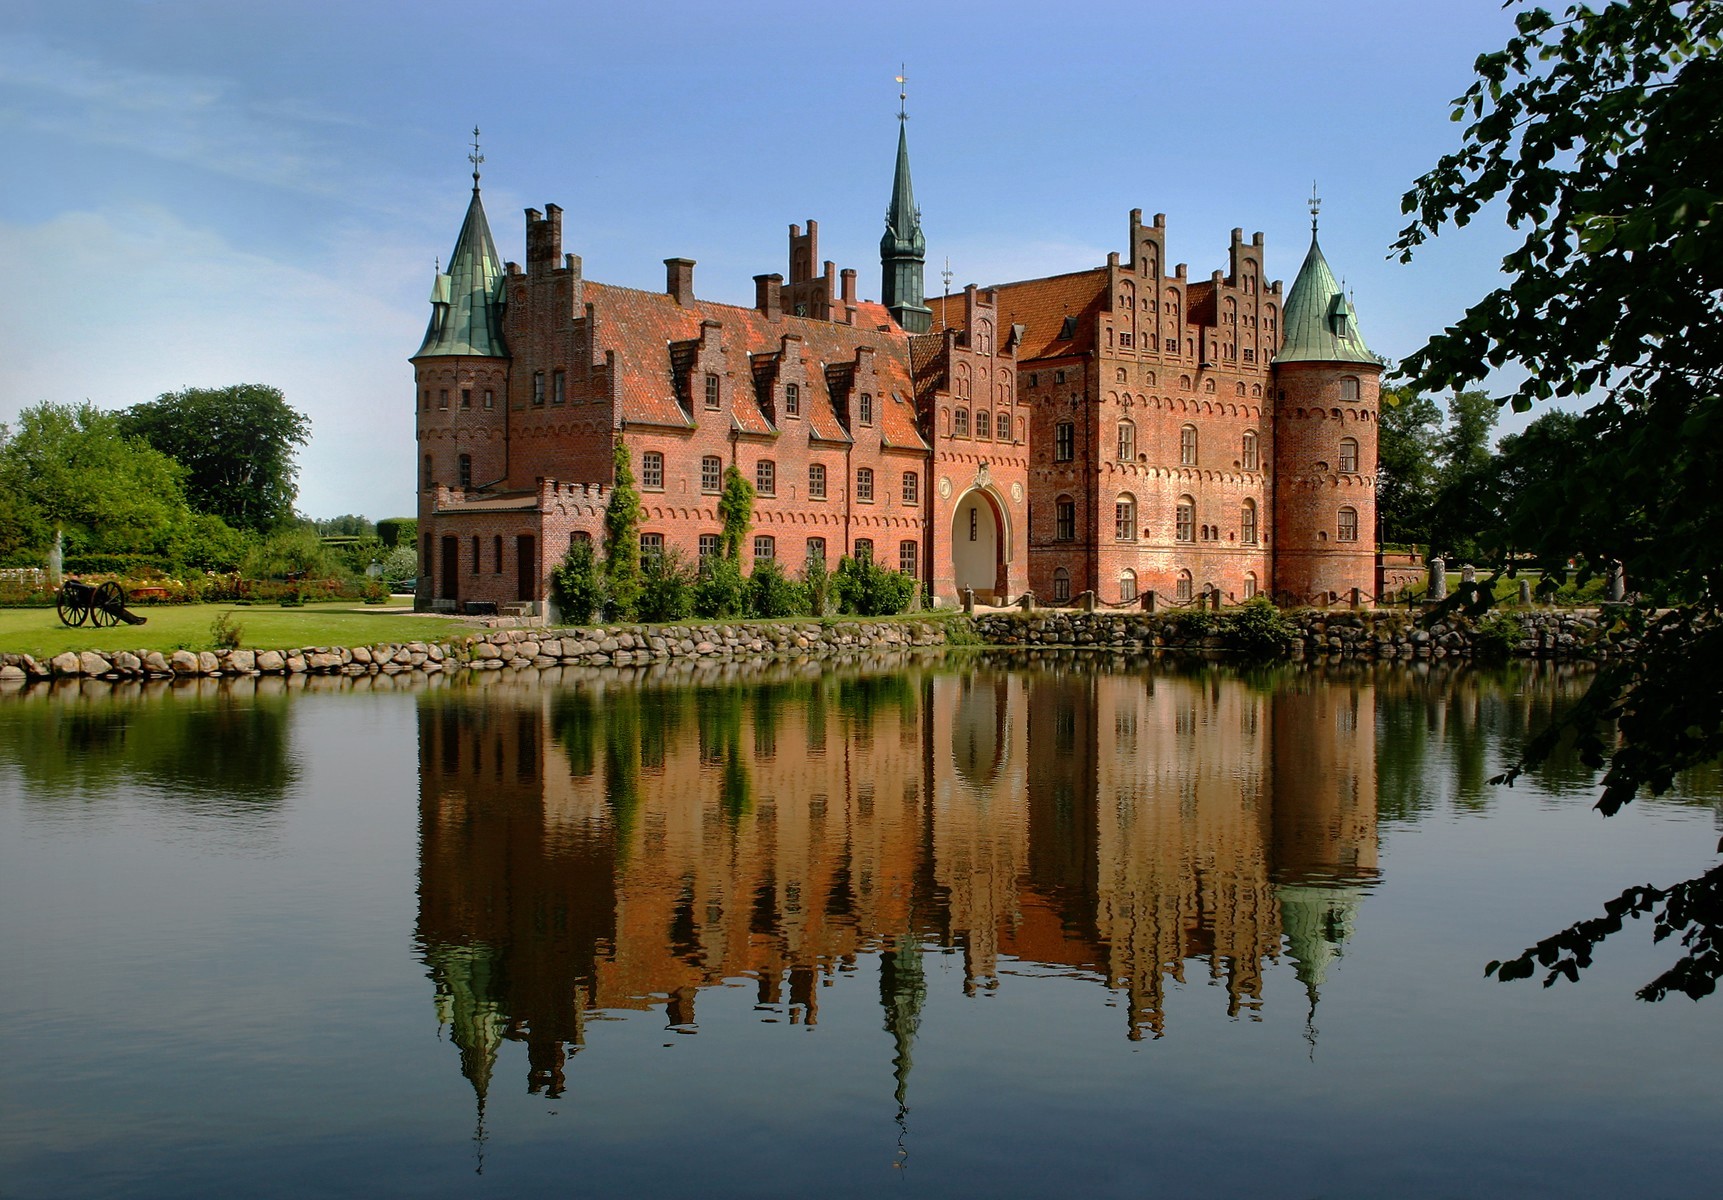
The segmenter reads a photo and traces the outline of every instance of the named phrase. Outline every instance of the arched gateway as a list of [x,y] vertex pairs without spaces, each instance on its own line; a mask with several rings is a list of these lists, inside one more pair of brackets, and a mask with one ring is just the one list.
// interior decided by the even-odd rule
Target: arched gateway
[[997,603],[1006,598],[1009,588],[1007,577],[1008,549],[1012,543],[1008,512],[1001,498],[995,495],[990,487],[977,486],[962,495],[955,506],[950,540],[954,583],[960,597],[966,588],[972,589],[978,602]]

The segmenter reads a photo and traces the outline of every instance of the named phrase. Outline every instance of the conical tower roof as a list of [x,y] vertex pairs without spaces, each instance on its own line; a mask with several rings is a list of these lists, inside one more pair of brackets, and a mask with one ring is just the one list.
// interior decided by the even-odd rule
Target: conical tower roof
[[890,257],[908,254],[919,256],[925,254],[925,237],[920,226],[920,215],[914,200],[905,125],[900,121],[900,132],[891,199],[886,216],[887,229],[881,240],[881,256]]
[[506,357],[508,353],[502,331],[501,265],[484,212],[476,177],[472,197],[447,268],[435,277],[431,299],[433,311],[422,345],[414,357],[463,355],[467,356]]
[[1378,360],[1362,340],[1352,308],[1321,251],[1313,224],[1311,246],[1286,299],[1283,316],[1285,342],[1273,361],[1277,364],[1296,362],[1349,362],[1377,364]]

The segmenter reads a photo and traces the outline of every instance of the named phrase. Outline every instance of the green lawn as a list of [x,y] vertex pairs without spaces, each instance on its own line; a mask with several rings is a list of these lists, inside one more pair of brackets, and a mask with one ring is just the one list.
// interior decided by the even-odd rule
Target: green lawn
[[132,610],[147,618],[145,626],[118,625],[108,628],[63,626],[53,608],[0,608],[0,652],[27,653],[41,659],[68,650],[160,650],[214,648],[211,627],[218,614],[226,612],[241,629],[241,646],[250,649],[284,649],[314,646],[346,646],[419,640],[444,641],[468,634],[472,627],[448,617],[417,616],[394,606],[367,606],[345,600],[286,609],[274,604],[251,606],[220,604],[140,606]]

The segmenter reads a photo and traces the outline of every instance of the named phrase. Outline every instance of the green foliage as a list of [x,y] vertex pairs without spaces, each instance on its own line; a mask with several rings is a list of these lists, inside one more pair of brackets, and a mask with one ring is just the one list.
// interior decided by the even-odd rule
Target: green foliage
[[210,638],[212,646],[218,649],[237,649],[242,645],[243,627],[233,620],[232,614],[224,610],[218,613],[210,625]]
[[219,516],[234,528],[264,533],[293,521],[296,492],[295,449],[309,443],[310,421],[287,404],[279,388],[252,384],[213,389],[192,388],[132,407],[118,416],[122,433],[146,442],[184,467],[186,499],[195,510]]
[[718,504],[718,511],[722,524],[720,536],[720,552],[728,559],[739,562],[743,544],[752,525],[755,490],[733,463],[725,470],[723,489]]
[[416,518],[395,517],[379,520],[376,524],[375,531],[383,546],[392,549],[398,546],[411,547],[417,546],[418,528]]
[[189,513],[183,523],[175,529],[167,549],[167,557],[175,566],[207,571],[228,572],[238,570],[255,546],[252,537],[227,525],[220,517],[205,513]]
[[[1507,46],[1477,59],[1478,81],[1455,103],[1454,118],[1466,125],[1460,146],[1414,183],[1403,204],[1413,219],[1394,247],[1405,257],[1448,224],[1463,225],[1490,203],[1501,207],[1522,241],[1504,260],[1505,281],[1404,363],[1411,385],[1429,390],[1467,387],[1508,363],[1525,373],[1509,400],[1518,412],[1554,399],[1583,405],[1574,426],[1544,430],[1568,458],[1519,487],[1500,518],[1477,532],[1486,552],[1516,550],[1551,577],[1561,579],[1571,556],[1581,560],[1581,581],[1619,560],[1643,600],[1621,625],[1620,652],[1561,723],[1527,747],[1528,764],[1548,758],[1565,727],[1589,761],[1609,764],[1600,808],[1611,812],[1643,790],[1661,793],[1680,769],[1715,759],[1723,748],[1723,507],[1723,243],[1723,156],[1715,152],[1723,115],[1723,4],[1624,0],[1555,17],[1543,9],[1523,9]],[[1532,957],[1571,979],[1589,960],[1589,946],[1618,927],[1623,912],[1654,911],[1658,936],[1679,935],[1687,957],[1641,995],[1709,993],[1720,970],[1717,871],[1676,888],[1627,894],[1606,915],[1526,952],[1504,976],[1529,973]]]
[[639,597],[641,573],[639,531],[643,510],[632,472],[626,445],[619,439],[613,449],[613,485],[604,518],[604,578],[608,617],[613,620],[629,621],[634,620]]
[[1430,512],[1437,492],[1436,459],[1442,412],[1433,400],[1411,388],[1383,388],[1378,428],[1378,478],[1377,503],[1382,523],[1384,541],[1426,545],[1429,541]]
[[674,548],[659,554],[645,556],[638,610],[638,619],[647,622],[669,622],[687,619],[694,614],[694,592],[697,574]]
[[413,580],[416,576],[418,567],[418,554],[412,543],[407,543],[390,550],[382,557],[383,577],[386,581],[396,582]]
[[1492,611],[1480,620],[1474,633],[1474,652],[1481,658],[1498,661],[1505,660],[1522,638],[1522,629],[1518,620],[1508,612]]
[[747,610],[747,583],[735,560],[721,556],[708,556],[700,563],[697,581],[694,588],[694,615],[707,619],[727,619],[742,616]]
[[64,530],[67,553],[153,552],[165,547],[172,530],[185,522],[188,511],[181,483],[183,469],[171,459],[123,432],[117,417],[86,403],[79,405],[39,404],[24,410],[0,451],[0,495],[7,499],[0,511],[0,534],[12,539],[0,549],[4,554],[27,548],[45,553],[57,528]]
[[859,559],[846,556],[840,560],[832,579],[832,592],[842,612],[863,616],[895,615],[906,611],[916,591],[916,581],[908,576],[882,567],[870,558]]
[[1459,391],[1448,400],[1448,422],[1437,439],[1437,493],[1431,509],[1428,538],[1432,554],[1441,554],[1451,561],[1487,561],[1490,547],[1479,539],[1479,531],[1491,527],[1499,508],[1489,439],[1498,417],[1498,404],[1482,391]]
[[325,537],[346,537],[375,540],[377,536],[377,526],[363,515],[351,514],[345,514],[312,522],[319,534]]
[[1187,643],[1218,635],[1222,632],[1223,623],[1219,615],[1203,606],[1175,611],[1167,615],[1164,622],[1169,637],[1172,641]]
[[1234,647],[1252,658],[1272,660],[1288,657],[1299,636],[1298,631],[1266,596],[1256,596],[1225,616],[1225,635]]
[[748,607],[751,615],[763,618],[781,618],[808,614],[806,595],[801,585],[788,577],[776,560],[762,560],[756,562],[748,583]]
[[581,625],[590,623],[604,601],[604,583],[589,540],[584,537],[572,540],[563,560],[551,570],[551,598],[565,623]]
[[832,575],[822,558],[810,558],[804,565],[801,582],[806,600],[807,612],[813,616],[820,617],[827,616],[833,602],[832,591]]
[[252,579],[284,579],[290,574],[300,575],[307,579],[326,579],[338,574],[338,566],[314,528],[308,524],[284,529],[261,540],[253,546],[241,565],[241,572]]

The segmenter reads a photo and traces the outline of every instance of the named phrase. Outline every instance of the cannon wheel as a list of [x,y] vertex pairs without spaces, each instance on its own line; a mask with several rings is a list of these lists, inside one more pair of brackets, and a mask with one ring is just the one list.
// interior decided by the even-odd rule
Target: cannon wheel
[[92,623],[99,627],[112,627],[119,623],[121,610],[125,607],[125,594],[119,584],[113,581],[103,583],[96,588],[90,602],[89,611]]
[[78,627],[84,624],[89,615],[89,609],[68,596],[63,588],[56,599],[56,610],[63,623],[69,627]]

